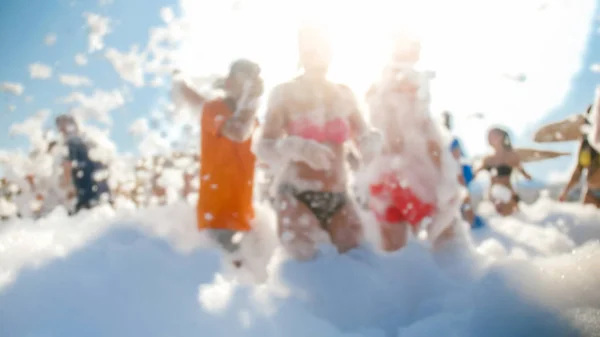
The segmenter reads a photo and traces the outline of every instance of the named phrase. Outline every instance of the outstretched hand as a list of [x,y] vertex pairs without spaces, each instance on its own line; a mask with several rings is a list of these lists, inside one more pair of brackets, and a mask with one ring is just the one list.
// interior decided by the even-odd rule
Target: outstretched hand
[[171,95],[172,99],[176,104],[181,103],[181,99],[182,100],[189,104],[198,105],[204,103],[204,98],[196,92],[181,75],[180,77],[181,71],[176,68],[173,72],[173,77]]
[[567,199],[567,193],[564,191],[559,195],[558,200],[561,202],[565,202]]

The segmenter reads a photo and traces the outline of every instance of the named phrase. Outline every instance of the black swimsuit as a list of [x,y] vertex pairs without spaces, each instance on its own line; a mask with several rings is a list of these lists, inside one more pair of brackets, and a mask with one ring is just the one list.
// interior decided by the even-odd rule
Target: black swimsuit
[[343,208],[347,200],[347,196],[345,192],[310,191],[300,191],[295,187],[289,184],[285,184],[280,187],[280,192],[285,193],[290,193],[295,198],[309,208],[320,223],[322,228],[327,231],[333,217],[337,212]]
[[[491,172],[492,170],[496,171],[494,176],[497,177],[510,177],[512,173],[513,169],[511,166],[507,165],[500,165],[494,166],[490,165],[485,167],[486,170]],[[520,202],[520,198],[516,192],[512,192],[514,193],[513,198],[516,203]]]
[[492,170],[496,170],[496,175],[494,176],[501,177],[509,177],[512,173],[513,168],[511,166],[507,165],[503,165],[491,166],[492,165],[484,167],[486,170],[491,172]]
[[[346,205],[348,197],[346,192],[310,191],[302,191],[290,184],[283,184],[279,189],[279,193],[288,193],[307,207],[312,212],[319,222],[322,228],[327,231],[333,216]],[[339,86],[336,86],[334,91],[328,87],[320,90],[326,90],[325,97],[326,99],[323,103],[327,110],[337,110],[339,102]],[[309,90],[319,90],[310,79],[302,75],[296,78],[298,84]]]

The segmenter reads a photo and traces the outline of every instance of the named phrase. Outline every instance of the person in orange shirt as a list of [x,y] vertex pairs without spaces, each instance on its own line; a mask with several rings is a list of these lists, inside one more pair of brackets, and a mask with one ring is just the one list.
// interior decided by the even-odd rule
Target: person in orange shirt
[[198,229],[208,230],[211,237],[217,241],[226,252],[233,253],[239,249],[239,240],[234,240],[235,234],[248,232],[251,228],[251,222],[254,217],[253,202],[253,189],[255,165],[255,157],[251,149],[251,136],[258,123],[255,116],[258,99],[263,91],[263,84],[260,74],[260,68],[257,64],[247,60],[241,59],[232,63],[229,74],[224,83],[225,97],[206,102],[204,98],[191,89],[186,83],[180,82],[180,93],[187,103],[193,105],[203,105],[201,120],[201,148],[200,189],[197,207]]

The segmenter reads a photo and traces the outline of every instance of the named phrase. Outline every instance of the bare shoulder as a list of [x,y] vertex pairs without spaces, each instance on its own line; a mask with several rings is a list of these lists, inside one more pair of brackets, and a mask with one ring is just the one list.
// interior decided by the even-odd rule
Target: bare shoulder
[[494,160],[494,155],[486,155],[481,158],[481,163],[483,167],[487,166],[491,165],[491,164]]
[[288,99],[293,89],[293,82],[285,82],[277,85],[272,88],[269,94],[268,98],[267,109],[268,111],[277,110],[281,109],[283,105]]
[[284,98],[288,96],[293,90],[295,85],[294,81],[289,81],[278,84],[271,89],[270,96],[272,98]]
[[347,104],[349,109],[354,110],[356,107],[358,103],[356,96],[353,90],[348,86],[344,84],[340,83],[334,83],[334,87],[336,88],[337,93],[342,100]]
[[521,160],[520,156],[519,155],[516,151],[512,150],[513,151],[510,151],[508,155],[508,159],[510,163],[511,164],[516,166],[516,165],[520,164]]

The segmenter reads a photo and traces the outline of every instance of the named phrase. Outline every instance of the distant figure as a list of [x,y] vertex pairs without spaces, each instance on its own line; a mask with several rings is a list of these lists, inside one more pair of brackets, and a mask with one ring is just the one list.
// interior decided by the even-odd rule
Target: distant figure
[[73,187],[76,200],[74,211],[76,213],[83,209],[89,209],[95,207],[101,202],[111,202],[111,195],[107,181],[108,177],[105,165],[98,161],[93,160],[90,156],[91,145],[85,141],[80,133],[78,125],[72,116],[66,115],[61,115],[56,118],[55,122],[57,127],[63,136],[68,153],[63,162],[63,177],[65,182]]
[[[583,190],[582,202],[585,204],[591,204],[600,207],[600,155],[598,151],[592,147],[587,137],[583,136],[581,139],[577,159],[577,163],[572,173],[569,181],[559,197],[559,201],[566,201],[569,192],[580,180],[584,172],[587,184]],[[592,105],[590,105],[587,110],[585,116],[589,116],[592,109]]]
[[[471,228],[479,228],[484,226],[484,221],[480,216],[476,214],[473,208],[471,198],[469,191],[469,185],[474,179],[474,172],[471,164],[465,161],[465,152],[460,141],[457,136],[452,136],[450,146],[450,150],[454,159],[456,160],[459,166],[458,178],[459,182],[465,189],[465,195],[464,195],[461,207],[461,212],[463,219],[471,225]],[[442,114],[444,120],[443,123],[447,130],[447,131],[452,132],[452,117],[450,112],[446,111]]]
[[519,171],[528,181],[533,178],[523,169],[521,157],[513,147],[508,132],[500,128],[492,128],[488,134],[488,142],[493,150],[493,154],[488,155],[483,158],[481,166],[476,170],[475,175],[484,170],[488,171],[491,176],[491,187],[489,193],[490,200],[494,203],[497,212],[504,216],[511,215],[517,210],[520,199],[513,187],[511,181],[511,177],[514,170]]

